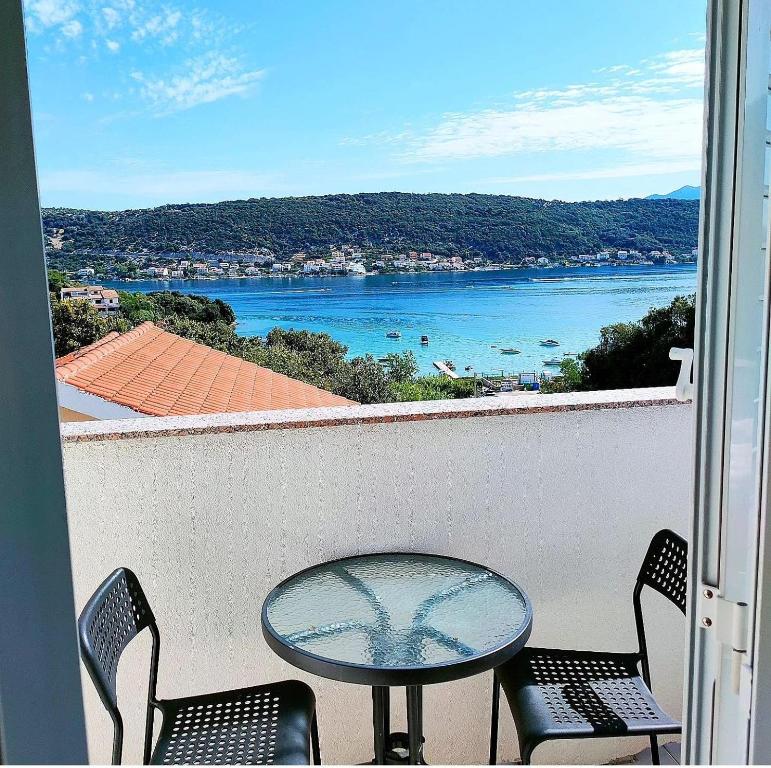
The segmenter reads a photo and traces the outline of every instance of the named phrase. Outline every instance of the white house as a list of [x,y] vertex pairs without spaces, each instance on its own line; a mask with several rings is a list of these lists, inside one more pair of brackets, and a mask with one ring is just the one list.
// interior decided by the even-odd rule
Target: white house
[[101,313],[107,314],[117,312],[120,308],[120,303],[118,293],[112,289],[106,289],[101,286],[87,285],[60,289],[60,298],[62,301],[71,300],[83,300],[87,301]]

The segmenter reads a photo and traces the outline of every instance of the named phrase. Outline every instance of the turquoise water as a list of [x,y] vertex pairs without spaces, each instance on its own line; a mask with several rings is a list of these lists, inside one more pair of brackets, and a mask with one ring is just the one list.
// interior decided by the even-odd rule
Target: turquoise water
[[[543,360],[571,352],[580,352],[596,344],[601,326],[641,318],[650,307],[668,304],[674,296],[695,292],[696,268],[692,265],[534,269],[473,272],[380,275],[357,277],[304,277],[256,278],[209,281],[144,281],[111,285],[126,290],[147,292],[168,289],[222,299],[234,306],[240,335],[264,335],[274,326],[325,332],[348,346],[351,355],[370,353],[378,357],[393,351],[413,350],[423,372],[433,371],[432,360],[453,359],[460,373],[468,365],[481,372],[515,372],[544,370]],[[560,346],[552,349],[539,346],[539,340],[546,338],[560,340]],[[504,355],[491,346],[520,348],[520,355]],[[400,330],[402,337],[396,340],[385,338],[389,330]],[[428,334],[431,344],[421,347],[420,335]]]

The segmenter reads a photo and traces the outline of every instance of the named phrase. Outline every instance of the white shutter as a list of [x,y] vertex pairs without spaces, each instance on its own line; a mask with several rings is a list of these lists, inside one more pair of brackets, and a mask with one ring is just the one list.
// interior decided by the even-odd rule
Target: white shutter
[[686,709],[686,761],[700,763],[748,763],[755,726],[757,691],[753,696],[753,666],[757,666],[755,632],[759,625],[758,572],[768,460],[766,433],[769,293],[768,232],[769,135],[768,125],[771,0],[712,0],[709,4],[705,149],[700,240],[700,275],[694,391],[696,412],[694,514],[691,536],[692,560],[689,603],[690,647]]

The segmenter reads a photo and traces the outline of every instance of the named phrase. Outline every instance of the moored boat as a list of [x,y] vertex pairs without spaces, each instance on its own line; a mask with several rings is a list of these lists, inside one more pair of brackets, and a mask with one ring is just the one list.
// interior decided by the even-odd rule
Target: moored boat
[[560,345],[559,341],[552,339],[545,339],[540,341],[540,345],[542,346],[551,347],[555,347]]
[[512,355],[520,354],[521,350],[514,348],[501,348],[500,350],[501,354]]
[[401,332],[397,330],[394,330],[387,332],[386,335],[389,338],[396,339],[401,338]]
[[420,340],[422,345],[428,345],[429,343],[429,336],[427,335],[422,335]]
[[560,366],[562,362],[562,359],[558,358],[551,358],[543,361],[543,364],[547,366]]

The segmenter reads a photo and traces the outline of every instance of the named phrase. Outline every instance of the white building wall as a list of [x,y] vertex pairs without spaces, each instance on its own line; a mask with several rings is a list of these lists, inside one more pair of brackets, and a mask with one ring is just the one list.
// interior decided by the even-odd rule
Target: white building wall
[[[527,411],[504,415],[226,432],[65,442],[65,462],[77,607],[115,566],[126,565],[137,571],[154,608],[163,637],[158,691],[164,698],[295,677],[307,680],[318,694],[323,757],[327,763],[357,763],[371,758],[371,701],[369,689],[316,678],[291,668],[268,649],[260,632],[260,609],[267,592],[281,579],[311,564],[354,553],[382,550],[424,550],[475,560],[511,576],[528,591],[535,609],[531,644],[613,650],[636,649],[630,592],[650,535],[663,526],[685,534],[689,491],[690,405],[664,404],[557,412]],[[426,756],[432,763],[485,762],[489,724],[489,674],[425,689]],[[649,631],[655,691],[672,715],[680,715],[684,618],[666,600],[651,597]],[[128,652],[118,680],[122,704],[130,713],[125,760],[139,761],[147,646]],[[536,762],[592,762],[628,754],[646,746],[646,739],[556,743],[536,749]],[[108,762],[111,726],[84,672],[92,761]],[[500,759],[511,761],[518,755],[510,715],[504,707]],[[68,434],[105,431],[108,422],[67,426]],[[403,727],[403,696],[394,691],[394,728]]]

